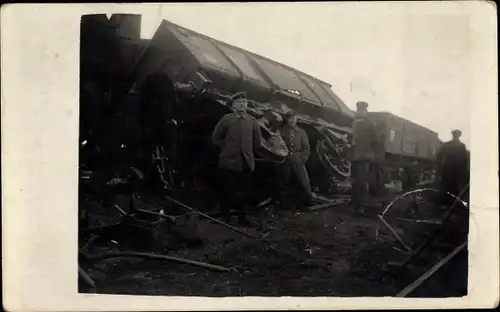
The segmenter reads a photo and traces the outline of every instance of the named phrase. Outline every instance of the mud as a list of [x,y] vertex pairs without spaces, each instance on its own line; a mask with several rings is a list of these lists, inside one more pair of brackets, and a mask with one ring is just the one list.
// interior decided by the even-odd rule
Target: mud
[[[247,238],[204,220],[199,219],[197,229],[201,244],[186,244],[180,248],[165,250],[166,254],[237,269],[237,272],[216,272],[184,264],[147,259],[113,258],[96,262],[80,262],[97,284],[96,289],[87,289],[82,284],[79,291],[112,294],[199,296],[394,296],[452,250],[444,248],[433,248],[411,267],[404,270],[398,270],[386,264],[390,261],[402,261],[407,255],[395,249],[397,243],[381,239],[379,235],[375,241],[378,221],[376,217],[377,208],[363,216],[352,214],[350,206],[344,205],[315,212],[308,212],[292,216],[276,216],[268,221],[264,229],[258,231],[249,227],[248,233],[267,235],[264,239]],[[467,252],[452,261],[414,292],[413,296],[437,297],[462,296],[466,294],[467,272]],[[92,252],[126,249],[119,241],[110,242],[105,239],[99,245],[91,247]]]

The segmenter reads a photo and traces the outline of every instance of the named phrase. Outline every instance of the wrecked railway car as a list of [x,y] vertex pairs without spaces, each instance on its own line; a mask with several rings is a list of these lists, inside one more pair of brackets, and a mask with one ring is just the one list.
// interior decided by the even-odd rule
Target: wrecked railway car
[[[260,190],[270,195],[273,182],[269,177],[276,176],[276,164],[283,162],[287,154],[286,145],[280,140],[279,131],[281,115],[291,110],[298,114],[298,124],[308,132],[311,148],[311,157],[307,164],[313,187],[319,193],[332,191],[336,181],[346,179],[350,174],[350,165],[347,159],[348,137],[354,116],[353,112],[332,92],[328,83],[269,59],[208,37],[164,20],[132,69],[128,78],[121,87],[124,94],[119,102],[124,106],[133,107],[129,116],[136,116],[134,138],[132,145],[143,151],[143,159],[138,161],[143,171],[148,165],[150,152],[161,146],[157,159],[161,158],[167,170],[163,179],[178,187],[186,186],[195,179],[205,180],[205,185],[218,185],[213,179],[217,174],[217,149],[210,141],[211,132],[220,118],[232,109],[225,104],[232,93],[246,90],[249,100],[249,113],[259,120],[265,142],[263,147],[257,152],[256,193]],[[153,175],[157,171],[153,166]]]
[[[200,180],[209,187],[218,185],[217,148],[211,142],[210,135],[217,121],[232,109],[225,104],[232,93],[246,91],[249,99],[249,112],[259,120],[265,141],[264,146],[257,152],[256,193],[262,190],[262,197],[275,193],[277,185],[272,177],[276,177],[276,166],[285,159],[287,151],[278,134],[281,114],[293,109],[299,116],[299,125],[307,131],[312,152],[307,167],[313,188],[316,193],[332,193],[339,182],[347,179],[350,174],[350,164],[347,157],[348,141],[354,114],[331,90],[331,85],[300,71],[264,57],[195,32],[167,21],[162,22],[151,40],[139,39],[140,15],[118,15],[109,19],[104,16],[88,16],[87,26],[82,22],[82,104],[81,140],[89,141],[81,156],[81,161],[97,164],[93,166],[96,172],[106,170],[115,173],[131,166],[138,168],[151,180],[182,189],[189,189]],[[434,132],[388,113],[377,113],[369,113],[378,125],[385,142],[379,154],[384,166],[384,180],[398,180],[397,169],[406,166],[417,158],[426,168],[432,168],[437,136]],[[98,86],[100,95],[95,100],[86,86]],[[104,47],[98,43],[108,40]],[[110,41],[117,33],[122,35]],[[108,74],[100,74],[104,69]]]
[[[189,207],[169,200],[169,204],[140,192],[145,183],[151,183],[146,189],[157,186],[168,188],[166,193],[202,211],[213,207],[206,193],[199,196],[199,185],[217,195],[219,171],[217,164],[218,148],[211,143],[210,136],[215,125],[222,116],[232,110],[226,103],[233,92],[246,91],[249,96],[249,112],[259,120],[265,140],[264,146],[258,151],[254,187],[254,203],[258,204],[277,193],[276,170],[288,153],[279,138],[280,115],[291,109],[299,114],[299,125],[307,131],[311,147],[311,156],[307,165],[313,188],[316,193],[332,194],[338,183],[350,176],[350,166],[346,153],[354,114],[331,90],[329,84],[292,68],[255,54],[202,35],[166,21],[162,22],[152,40],[139,39],[140,15],[115,15],[109,18],[100,14],[82,18],[81,54],[80,143],[80,189],[91,188],[98,193],[99,201],[86,200],[86,189],[79,195],[80,205],[79,239],[87,247],[92,239],[89,234],[97,234],[101,240],[119,240],[120,247],[165,250],[202,242],[198,237],[196,215]],[[388,113],[369,113],[377,124],[384,140],[378,156],[386,169],[386,180],[399,180],[394,172],[416,160],[431,169],[439,140],[434,132]],[[109,216],[106,197],[113,199],[108,202],[116,214]],[[79,262],[90,260],[83,253],[79,253]],[[137,193],[143,195],[136,201]],[[104,198],[104,207],[99,203]],[[152,207],[160,212],[147,209]]]
[[427,128],[388,112],[370,112],[369,117],[376,123],[382,143],[376,154],[377,159],[382,163],[384,171],[383,180],[387,182],[402,179],[398,174],[398,169],[403,169],[415,164],[418,169],[421,173],[419,179],[425,181],[429,181],[433,180],[432,175],[435,168],[435,162],[436,154],[441,144],[437,133]]

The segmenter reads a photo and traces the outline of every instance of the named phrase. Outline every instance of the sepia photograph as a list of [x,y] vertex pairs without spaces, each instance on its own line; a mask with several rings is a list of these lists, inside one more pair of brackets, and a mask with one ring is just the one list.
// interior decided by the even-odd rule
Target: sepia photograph
[[[80,22],[78,240],[78,288],[80,293],[220,297],[251,296],[409,297],[436,298],[467,296],[468,264],[470,141],[470,92],[468,19],[458,15],[368,15],[361,25],[359,18],[337,16],[334,4],[329,10],[310,15],[276,9],[260,13],[250,6],[207,16],[175,15],[175,8],[161,16],[119,13],[82,15]],[[266,26],[266,18],[284,21],[282,25]],[[222,20],[232,12],[223,26],[210,20]]]
[[2,294],[5,311],[188,311],[440,309],[492,308],[500,303],[500,224],[498,200],[498,94],[497,19],[495,3],[484,1],[342,1],[299,3],[136,3],[26,4],[2,5],[0,12],[1,65],[2,215]]

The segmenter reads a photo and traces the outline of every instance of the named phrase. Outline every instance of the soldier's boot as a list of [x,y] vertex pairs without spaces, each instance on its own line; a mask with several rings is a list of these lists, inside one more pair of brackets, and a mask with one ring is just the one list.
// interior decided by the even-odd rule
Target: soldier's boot
[[279,201],[277,214],[280,216],[284,216],[285,212],[287,209],[287,197],[285,193],[283,191],[279,196],[278,202]]
[[252,224],[248,219],[246,215],[241,213],[239,214],[238,215],[238,225],[243,226],[251,226]]
[[230,224],[232,220],[232,216],[229,204],[227,201],[223,201],[220,205],[220,214],[223,222],[229,224]]
[[352,188],[352,192],[351,203],[353,207],[353,211],[355,214],[364,213],[363,201],[361,192],[360,188],[360,184],[358,181],[354,181]]
[[246,203],[244,203],[242,204],[240,200],[240,205],[241,205],[236,213],[237,215],[238,221],[238,225],[245,226],[249,226],[253,224],[248,220],[247,215],[248,207]]
[[362,205],[357,205],[359,206],[355,206],[355,213],[360,215],[364,215],[365,213],[365,207]]
[[357,214],[361,215],[365,214],[365,201],[362,199],[356,199],[354,202],[354,213]]
[[224,215],[223,218],[223,222],[227,224],[230,224],[232,221],[232,215],[230,214],[226,214],[228,215]]
[[314,199],[313,194],[308,192],[307,194],[306,192],[303,208],[302,206],[303,211],[309,211],[309,207],[313,206],[314,204]]
[[300,200],[302,201],[298,201],[295,212],[308,212],[311,205],[307,200]]

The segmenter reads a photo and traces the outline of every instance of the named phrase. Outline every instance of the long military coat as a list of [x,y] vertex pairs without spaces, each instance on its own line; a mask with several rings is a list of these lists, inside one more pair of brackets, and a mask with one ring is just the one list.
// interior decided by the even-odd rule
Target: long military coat
[[351,161],[371,161],[375,160],[375,152],[377,147],[380,143],[380,140],[377,128],[375,123],[367,117],[358,114],[355,121],[353,122],[352,131],[352,157]]
[[262,144],[262,138],[259,125],[256,119],[249,115],[238,116],[234,112],[224,116],[217,124],[212,134],[212,139],[213,143],[221,147],[221,151],[219,155],[219,167],[225,169],[240,172],[244,170],[244,160],[247,164],[249,169],[253,172],[255,168],[254,150],[258,150]]
[[297,126],[291,127],[287,125],[281,129],[281,134],[289,150],[289,155],[284,164],[285,168],[291,168],[298,178],[304,188],[309,195],[312,192],[309,178],[305,165],[309,158],[310,154],[310,147],[308,138],[306,132],[301,128]]
[[449,183],[459,182],[465,177],[468,165],[467,153],[466,146],[462,142],[458,141],[451,140],[443,144],[437,153],[436,159],[438,167],[438,171],[441,176],[441,180],[449,181]]

